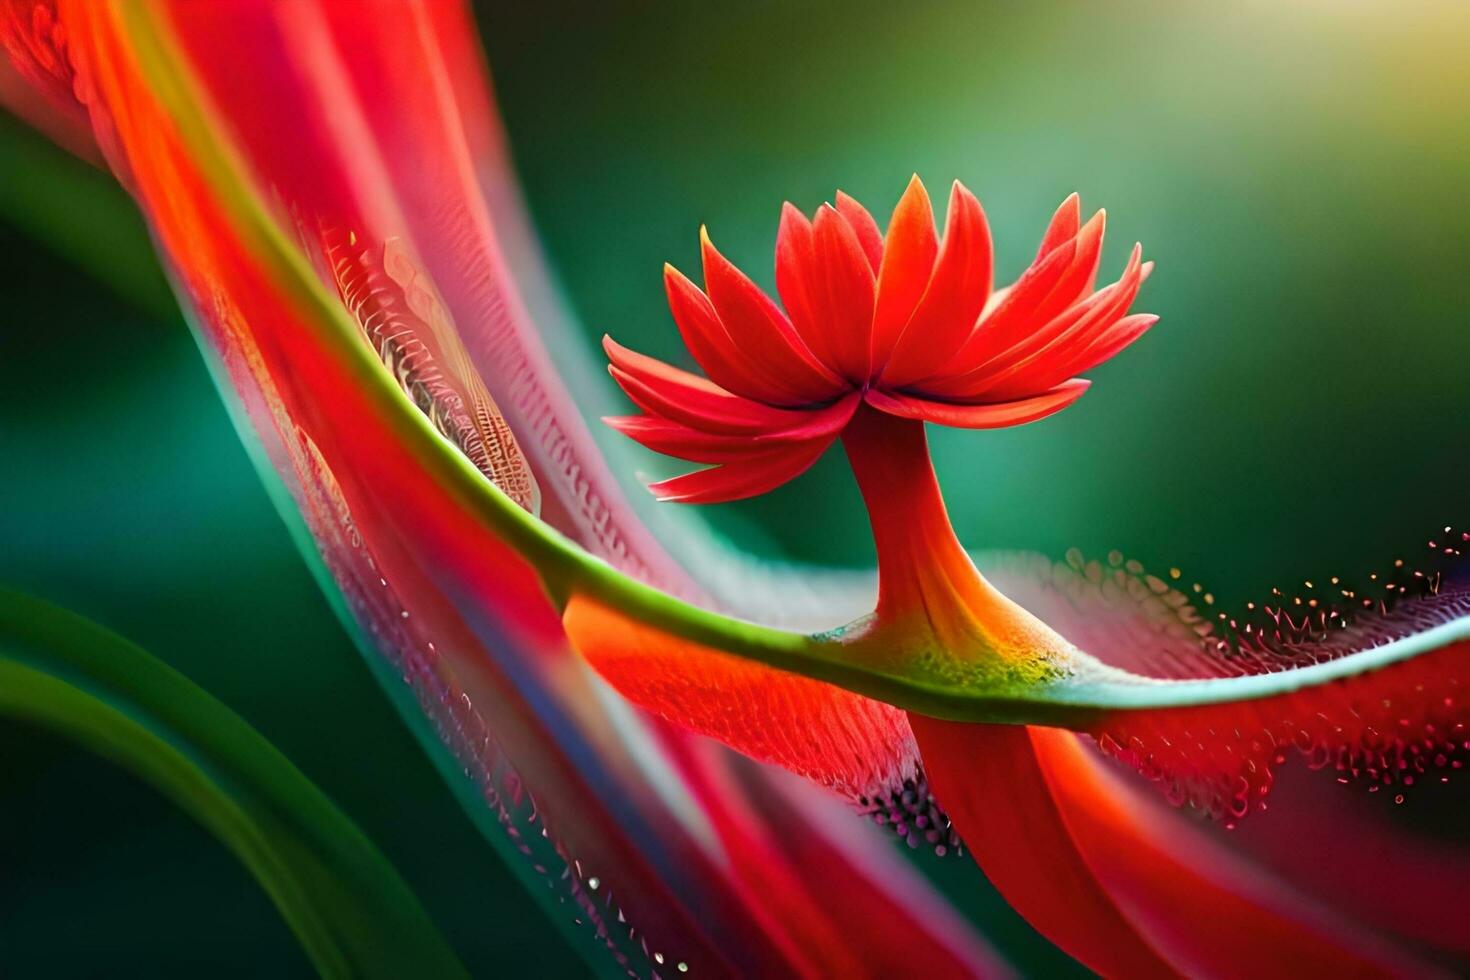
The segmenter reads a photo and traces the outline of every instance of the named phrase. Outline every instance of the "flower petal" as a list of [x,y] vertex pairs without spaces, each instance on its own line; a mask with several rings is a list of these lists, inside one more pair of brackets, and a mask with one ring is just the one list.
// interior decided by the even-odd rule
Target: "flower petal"
[[835,208],[848,222],[856,236],[875,276],[878,274],[883,256],[883,239],[875,220],[863,205],[839,189],[835,197]]
[[901,333],[886,364],[881,368],[881,381],[887,388],[900,388],[931,375],[947,362],[970,336],[989,297],[992,284],[993,249],[987,220],[977,199],[956,180],[952,190],[944,237],[929,283],[910,320]]
[[1033,322],[1042,323],[1093,290],[1100,264],[1106,224],[1106,211],[1101,209],[1078,230],[1074,239],[1073,258],[1054,289],[1033,312]]
[[1039,263],[1056,248],[1077,235],[1080,223],[1080,196],[1074,192],[1065,199],[1054,214],[1040,244],[1034,263]]
[[732,356],[769,376],[772,394],[765,398],[775,404],[805,404],[829,400],[849,387],[817,359],[776,304],[755,284],[717,251],[702,229],[701,239],[705,278],[710,301],[728,333]]
[[1124,315],[1135,299],[1152,265],[1141,262],[1141,246],[1135,245],[1123,274],[1117,282],[1054,320],[1024,344],[1017,347],[1014,361],[1008,355],[995,361],[972,382],[976,391],[995,397],[1017,397],[1055,384],[1070,375],[1069,368],[1083,361],[1089,348]]
[[[1043,324],[1086,295],[1092,290],[1100,263],[1106,225],[1106,210],[1099,210],[1087,223],[1077,230],[1074,237],[1057,245],[1062,255],[1070,257],[1049,289],[1044,291],[1037,290],[1029,296],[1030,306],[1016,306],[1014,314],[1024,314],[1028,321],[1037,325]],[[1045,258],[1039,258],[1037,263],[1046,262]]]
[[871,371],[871,331],[874,313],[875,277],[851,224],[831,206],[822,205],[813,223],[813,239],[816,262],[813,279],[827,321],[825,325],[835,360],[843,375],[855,384],[867,381]]
[[873,364],[884,365],[891,356],[893,347],[911,318],[932,276],[939,247],[930,200],[920,179],[913,175],[889,222],[878,279],[872,343]]
[[630,619],[609,606],[587,599],[573,599],[564,610],[563,623],[574,645],[622,695],[660,716],[719,740],[756,759],[776,763],[852,797],[880,795],[912,775],[912,757],[904,751],[911,738],[902,712],[834,686],[743,660]]
[[996,291],[986,312],[970,337],[935,377],[922,382],[925,390],[946,396],[968,390],[968,378],[983,370],[1018,344],[1025,342],[1045,321],[1037,321],[1033,314],[1057,286],[1075,260],[1077,249],[1076,240],[1069,240],[1056,247],[1043,258],[1034,263],[1010,286]]
[[791,427],[736,434],[718,433],[698,429],[659,415],[607,417],[602,420],[611,427],[653,451],[694,462],[721,463],[761,455],[777,449],[789,449],[814,440],[835,438],[857,408],[861,398],[856,393],[826,408],[800,413],[799,421]]
[[871,334],[875,289],[874,275],[851,224],[830,205],[822,205],[814,222],[809,222],[789,203],[784,209],[777,244],[777,288],[797,331],[821,362],[854,385],[866,383],[871,369]]
[[778,402],[790,396],[788,392],[768,381],[769,372],[762,371],[755,360],[741,356],[714,307],[702,291],[670,264],[664,268],[665,287],[671,312],[687,348],[712,382],[734,394],[757,401]]
[[1068,364],[1066,374],[1080,374],[1110,359],[1134,342],[1158,322],[1159,316],[1151,314],[1137,314],[1119,319],[1078,353]]
[[745,455],[739,459],[689,474],[650,484],[649,489],[660,501],[693,504],[723,503],[763,494],[795,478],[812,466],[834,439],[834,435],[804,442],[789,447]]
[[880,410],[900,417],[918,419],[948,426],[977,429],[1006,427],[1024,424],[1044,418],[1067,407],[1080,398],[1091,384],[1084,379],[1072,379],[1038,395],[1010,401],[975,404],[935,401],[918,396],[870,390],[866,396],[867,403]]
[[628,349],[605,336],[604,348],[609,358],[611,375],[635,403],[645,411],[706,432],[726,434],[747,434],[788,429],[802,425],[808,420],[809,412],[778,409],[732,394],[708,380]]
[[[690,428],[679,423],[659,416],[640,415],[636,416],[604,417],[603,421],[613,429],[628,437],[651,451],[697,463],[720,463],[749,456],[761,451],[752,445],[758,437],[711,434]],[[762,442],[769,449],[771,440],[767,439]]]
[[1094,970],[1110,977],[1159,977],[1173,974],[1165,961],[1138,933],[1095,876],[1070,835],[1065,816],[1049,788],[1035,756],[1031,729],[1019,726],[965,725],[911,715],[910,720],[931,787],[960,832],[974,860],[1011,906],[1047,938]]
[[793,204],[786,202],[782,208],[776,244],[775,276],[778,294],[792,324],[809,349],[829,368],[833,367],[817,321],[817,311],[809,294],[806,270],[814,264],[813,230],[810,220]]

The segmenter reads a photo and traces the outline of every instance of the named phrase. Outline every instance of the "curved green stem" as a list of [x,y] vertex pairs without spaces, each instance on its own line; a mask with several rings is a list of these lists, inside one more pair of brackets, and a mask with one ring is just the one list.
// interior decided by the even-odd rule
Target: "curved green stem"
[[85,619],[35,599],[0,591],[0,715],[51,730],[128,768],[193,816],[240,859],[269,895],[321,974],[333,977],[461,977],[467,974],[404,881],[360,829],[298,770],[240,717],[181,675],[138,648]]

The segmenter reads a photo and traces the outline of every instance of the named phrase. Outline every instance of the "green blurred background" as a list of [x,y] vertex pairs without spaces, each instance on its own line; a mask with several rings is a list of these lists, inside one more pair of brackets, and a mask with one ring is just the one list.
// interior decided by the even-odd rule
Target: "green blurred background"
[[[1470,157],[1470,9],[1461,4],[1116,5],[618,3],[482,6],[479,12],[518,164],[549,255],[586,329],[675,360],[684,358],[664,305],[658,270],[666,259],[694,273],[701,221],[731,258],[768,286],[777,209],[788,198],[809,210],[841,186],[884,216],[913,170],[936,192],[959,177],[981,196],[995,231],[1002,279],[1021,271],[1053,207],[1072,189],[1110,212],[1109,270],[1138,239],[1159,265],[1139,304],[1164,321],[1127,356],[1094,372],[1095,386],[1077,407],[1039,425],[992,433],[935,433],[937,462],[962,539],[974,547],[1121,549],[1153,566],[1177,565],[1233,605],[1270,587],[1413,555],[1434,526],[1467,520],[1470,196],[1464,177]],[[583,968],[483,844],[382,697],[310,579],[252,470],[147,251],[138,220],[110,184],[3,117],[0,139],[0,290],[6,309],[0,412],[0,581],[92,616],[163,657],[244,715],[353,815],[396,863],[474,971],[576,976]],[[220,847],[145,787],[68,746],[20,728],[0,727],[0,969],[12,976],[304,975],[309,968],[263,895]],[[860,504],[839,460],[827,459],[797,485],[708,515],[751,549],[852,565],[871,558]],[[984,894],[974,876],[952,866],[939,872],[997,922],[998,940],[1031,972],[1053,972],[1061,963]]]

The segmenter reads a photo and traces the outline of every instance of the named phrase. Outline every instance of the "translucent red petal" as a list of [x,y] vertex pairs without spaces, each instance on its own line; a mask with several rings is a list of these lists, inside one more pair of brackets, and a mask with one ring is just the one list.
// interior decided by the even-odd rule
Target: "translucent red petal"
[[1251,871],[1176,819],[1153,819],[1148,811],[1130,804],[1127,794],[1075,735],[1054,729],[960,724],[915,717],[911,719],[929,781],[992,881],[1034,926],[1094,970],[1108,976],[1239,975],[1274,979],[1311,975],[1398,975],[1423,973],[1429,969],[1368,934],[1351,932],[1273,881]]
[[579,651],[626,697],[658,715],[715,738],[754,758],[776,763],[850,796],[878,795],[912,775],[908,724],[901,711],[836,687],[740,659],[629,620],[613,609],[576,599],[563,614],[566,630]]

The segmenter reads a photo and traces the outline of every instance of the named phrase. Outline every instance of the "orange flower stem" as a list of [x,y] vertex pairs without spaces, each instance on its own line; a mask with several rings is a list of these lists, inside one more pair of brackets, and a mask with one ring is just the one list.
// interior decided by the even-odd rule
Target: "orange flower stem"
[[868,511],[878,557],[879,591],[875,613],[862,634],[869,642],[895,653],[925,653],[943,660],[1004,665],[1008,670],[1027,664],[1039,667],[1067,646],[1054,632],[991,586],[977,569],[955,534],[933,469],[923,422],[888,415],[865,405],[859,409],[841,438]]
[[955,535],[930,458],[923,422],[891,416],[865,405],[860,407],[841,438],[868,511],[878,557],[879,577],[878,619],[887,622],[914,614],[941,600],[953,585],[963,594],[980,576]]

